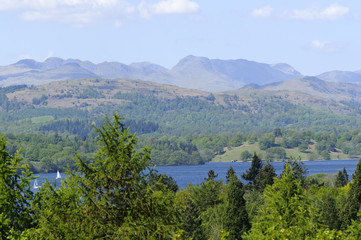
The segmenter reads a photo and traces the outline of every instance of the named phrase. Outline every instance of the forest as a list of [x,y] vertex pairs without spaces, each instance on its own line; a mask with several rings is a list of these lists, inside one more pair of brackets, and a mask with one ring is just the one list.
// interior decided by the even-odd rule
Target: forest
[[[272,132],[261,134],[252,133],[248,134],[237,133],[233,135],[221,134],[197,134],[181,136],[153,135],[149,133],[150,129],[157,129],[158,125],[151,122],[128,120],[123,119],[124,126],[129,129],[130,133],[136,133],[139,140],[136,149],[141,149],[147,146],[151,148],[150,154],[152,163],[156,165],[197,165],[212,161],[250,161],[254,152],[265,161],[282,161],[293,158],[299,158],[303,160],[355,159],[361,157],[361,130],[354,130],[336,133],[315,132],[310,130],[298,131],[275,128]],[[94,129],[101,126],[101,121],[92,123],[83,121],[60,120],[43,126],[42,133],[26,134],[5,134],[7,145],[6,149],[11,155],[20,150],[19,154],[34,173],[43,172],[53,172],[67,168],[74,169],[75,155],[92,159],[98,148],[95,142],[95,136]]]
[[[126,128],[119,114],[114,114],[112,119],[107,118],[102,125],[95,129],[97,151],[91,159],[75,152],[75,169],[67,169],[67,178],[61,180],[60,186],[53,182],[46,182],[38,192],[34,193],[31,189],[30,183],[34,178],[28,164],[24,164],[18,151],[12,154],[8,153],[5,139],[1,137],[0,146],[0,233],[1,239],[360,239],[361,227],[361,160],[357,165],[355,172],[351,179],[345,169],[339,171],[335,177],[322,174],[306,177],[307,170],[301,162],[291,158],[285,161],[283,172],[278,177],[272,165],[253,153],[251,166],[246,172],[236,173],[232,167],[228,170],[225,182],[218,180],[216,170],[210,170],[202,183],[198,185],[189,185],[184,189],[180,189],[171,177],[158,173],[154,170],[149,147],[139,148],[137,136]],[[178,146],[171,147],[191,150],[192,146]],[[163,144],[169,144],[165,138]]]

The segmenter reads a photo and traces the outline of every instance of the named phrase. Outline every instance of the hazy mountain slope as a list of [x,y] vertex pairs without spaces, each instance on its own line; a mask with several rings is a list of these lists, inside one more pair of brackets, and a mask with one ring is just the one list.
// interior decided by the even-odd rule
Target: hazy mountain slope
[[241,88],[243,86],[250,83],[263,84],[299,77],[301,76],[301,74],[286,64],[278,64],[272,65],[254,62],[241,59],[235,60],[228,60],[210,59],[203,57],[187,56],[189,57],[184,58],[175,66],[170,71],[175,78],[175,84],[184,87],[200,89],[208,91],[223,91]]
[[261,85],[298,77],[302,75],[287,64],[275,64],[271,65],[267,64],[254,62],[241,59],[235,60],[228,60],[210,59],[203,57],[188,56],[182,60],[170,70],[155,64],[143,62],[128,65],[116,62],[106,62],[95,64],[88,61],[82,61],[75,59],[48,58],[43,62],[38,62],[28,59],[22,60],[12,65],[0,67],[0,86],[8,86],[17,84],[38,85],[55,81],[64,80],[72,80],[80,78],[101,78],[105,79],[126,78],[138,79],[160,83],[172,84],[177,86],[208,91],[214,92],[237,89],[247,84],[253,83]]
[[303,77],[301,78],[293,79],[267,85],[260,87],[264,90],[273,91],[280,91],[301,92],[306,93],[313,96],[318,96],[327,99],[338,101],[348,101],[352,100],[361,102],[361,85],[352,83],[330,82],[324,81],[318,78],[314,77]]
[[335,82],[340,82],[357,83],[361,83],[361,72],[342,71],[329,71],[331,72],[326,72],[317,76],[318,78],[326,81]]

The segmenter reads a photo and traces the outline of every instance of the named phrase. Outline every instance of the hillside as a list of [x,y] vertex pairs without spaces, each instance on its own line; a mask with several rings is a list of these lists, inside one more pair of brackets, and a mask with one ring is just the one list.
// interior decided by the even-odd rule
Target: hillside
[[352,83],[336,82],[331,82],[325,81],[315,77],[300,77],[302,78],[293,79],[266,85],[258,86],[258,89],[268,90],[269,91],[281,91],[300,92],[308,94],[314,96],[316,96],[335,101],[350,101],[361,102],[361,85]]
[[323,131],[333,129],[348,129],[360,126],[358,109],[345,103],[301,92],[248,89],[215,93],[211,93],[145,81],[125,79],[100,80],[96,79],[80,79],[55,82],[43,85],[30,87],[21,87],[17,89],[5,88],[2,96],[4,100],[1,105],[2,110],[0,115],[2,123],[0,131],[7,132],[37,131],[40,126],[50,121],[65,119],[91,120],[104,118],[104,114],[110,114],[117,110],[127,119],[150,121],[159,125],[158,134],[179,135],[202,133],[266,132],[278,127],[286,129],[301,129],[310,128]]
[[87,61],[83,61],[75,59],[48,58],[43,62],[39,62],[29,59],[20,60],[16,63],[6,66],[0,66],[0,86],[6,86],[26,84],[27,85],[40,85],[61,80],[73,80],[81,78],[92,78],[111,79],[128,78],[169,84],[177,86],[190,88],[214,92],[219,91],[234,90],[251,83],[265,84],[303,76],[287,64],[268,64],[249,61],[243,59],[229,60],[209,59],[205,57],[187,56],[179,61],[173,68],[167,69],[161,66],[147,62],[135,63],[128,65],[117,62],[105,62],[97,64]]

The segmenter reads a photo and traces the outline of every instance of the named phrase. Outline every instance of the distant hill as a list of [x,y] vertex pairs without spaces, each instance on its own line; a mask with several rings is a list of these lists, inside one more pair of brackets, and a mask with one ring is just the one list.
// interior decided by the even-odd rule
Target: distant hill
[[259,88],[264,90],[273,91],[280,91],[301,92],[309,94],[309,95],[321,97],[327,99],[339,101],[354,101],[361,102],[361,86],[360,84],[340,82],[330,82],[322,80],[316,77],[300,77],[302,78],[293,79],[261,86]]
[[[361,116],[359,96],[361,91],[354,88],[355,92],[348,92],[347,88],[343,89],[337,85],[333,89],[325,82],[316,78],[302,78],[266,86],[261,89],[248,88],[214,93],[146,81],[127,79],[94,79],[65,80],[32,87],[4,88],[0,90],[0,98],[3,99],[0,104],[0,132],[35,132],[49,122],[67,119],[90,121],[103,118],[105,114],[111,114],[117,110],[125,119],[140,121],[149,121],[158,125],[157,135],[174,135],[181,136],[187,134],[224,133],[233,134],[237,132],[249,133],[254,132],[268,132],[278,127],[285,129],[313,129],[319,131],[329,131],[335,128],[342,130],[361,127]],[[298,91],[290,87],[287,91],[286,86],[292,86],[293,82],[298,84]],[[332,94],[336,97],[331,98]]]
[[106,62],[95,64],[88,61],[82,61],[74,59],[48,58],[43,62],[39,62],[29,59],[21,60],[11,65],[5,66],[0,66],[0,86],[7,86],[24,84],[29,85],[39,85],[61,80],[72,80],[82,78],[89,78],[110,79],[123,78],[138,79],[142,80],[169,84],[177,86],[213,92],[239,89],[245,85],[250,84],[257,84],[262,85],[274,82],[295,78],[303,75],[287,64],[268,64],[249,61],[243,59],[233,60],[229,60],[209,59],[205,57],[188,56],[182,59],[171,69],[167,69],[161,66],[147,62],[135,63],[128,65],[116,62]]
[[330,72],[326,72],[317,76],[318,78],[326,81],[335,82],[339,82],[356,83],[361,84],[361,71],[351,72],[353,71],[328,71]]

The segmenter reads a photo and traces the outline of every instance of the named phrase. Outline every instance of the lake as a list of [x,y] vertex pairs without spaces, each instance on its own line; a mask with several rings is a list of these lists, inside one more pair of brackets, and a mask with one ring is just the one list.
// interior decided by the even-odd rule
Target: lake
[[[226,173],[231,165],[234,169],[238,177],[251,166],[251,162],[224,162],[222,163],[207,163],[203,165],[189,166],[190,165],[182,166],[159,166],[155,168],[160,172],[163,173],[165,172],[168,176],[172,176],[180,188],[185,188],[189,183],[196,184],[202,183],[207,176],[209,170],[213,169],[218,176],[217,179],[221,179],[225,180]],[[355,160],[336,160],[314,161],[305,161],[303,162],[308,170],[307,176],[319,173],[325,173],[329,174],[336,173],[344,168],[346,169],[350,179],[354,172],[359,159]],[[57,174],[55,173],[33,174],[40,177],[37,180],[39,185],[43,184],[46,178],[49,180],[55,180]],[[283,162],[274,162],[272,163],[276,170],[278,176],[282,171],[284,164]],[[59,185],[60,180],[57,180],[57,184]],[[63,172],[61,177],[65,177]]]

